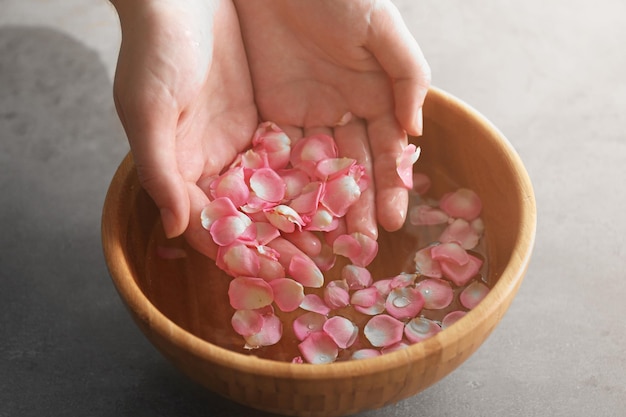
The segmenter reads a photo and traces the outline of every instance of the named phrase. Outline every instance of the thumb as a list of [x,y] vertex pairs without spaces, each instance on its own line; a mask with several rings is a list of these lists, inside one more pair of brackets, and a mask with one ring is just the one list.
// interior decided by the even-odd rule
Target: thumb
[[370,36],[367,45],[369,49],[389,76],[393,85],[396,118],[402,127],[411,135],[421,135],[423,126],[422,117],[422,107],[431,82],[431,71],[424,55],[417,42],[410,32],[397,8],[389,2],[387,7],[376,10],[372,16]]

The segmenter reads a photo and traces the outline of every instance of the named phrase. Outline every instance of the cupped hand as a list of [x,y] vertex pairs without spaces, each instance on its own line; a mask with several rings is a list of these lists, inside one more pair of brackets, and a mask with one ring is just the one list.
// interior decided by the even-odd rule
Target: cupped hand
[[407,143],[407,134],[422,135],[421,108],[430,84],[430,69],[417,43],[408,30],[395,6],[389,0],[316,1],[267,0],[235,0],[254,87],[255,100],[262,119],[276,122],[294,139],[320,132],[335,136],[341,155],[357,159],[374,179],[373,184],[361,197],[361,202],[350,210],[346,218],[349,232],[357,231],[377,238],[377,222],[386,230],[396,230],[404,223],[408,202],[408,194],[396,172],[396,160]]
[[137,1],[121,0],[114,3],[119,13],[122,29],[122,41],[114,85],[114,97],[119,116],[127,134],[141,184],[159,207],[166,236],[173,237],[183,233],[192,246],[210,256],[214,256],[214,247],[207,232],[200,226],[200,211],[209,201],[201,186],[211,177],[219,173],[248,143],[259,121],[235,8],[230,0],[161,0]]

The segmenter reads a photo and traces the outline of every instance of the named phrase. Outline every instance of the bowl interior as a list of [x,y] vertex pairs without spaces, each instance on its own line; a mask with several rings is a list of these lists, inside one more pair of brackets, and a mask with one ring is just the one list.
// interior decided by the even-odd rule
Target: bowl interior
[[[213,262],[192,250],[183,239],[167,240],[163,235],[158,211],[147,194],[141,189],[130,155],[122,162],[108,193],[103,216],[103,242],[108,265],[117,288],[137,320],[156,328],[157,338],[177,338],[176,349],[193,348],[196,355],[245,372],[261,372],[284,378],[334,378],[342,372],[356,376],[389,367],[403,369],[406,364],[426,359],[437,351],[438,361],[432,361],[434,366],[443,362],[446,348],[453,345],[456,357],[449,365],[429,373],[429,377],[409,387],[399,395],[406,396],[435,382],[456,367],[483,342],[504,313],[522,280],[533,245],[535,225],[535,209],[532,188],[521,161],[505,138],[488,122],[472,109],[443,92],[433,88],[429,94],[424,109],[424,136],[409,139],[423,149],[415,170],[429,175],[433,182],[428,196],[436,198],[459,187],[466,187],[476,191],[482,200],[488,265],[487,280],[493,287],[487,298],[458,323],[430,339],[409,348],[405,352],[386,354],[390,359],[368,359],[369,367],[342,362],[326,366],[298,365],[264,360],[235,352],[243,352],[241,338],[233,332],[229,322],[233,312],[226,297],[229,279]],[[375,278],[390,277],[404,270],[416,249],[427,242],[419,242],[413,234],[401,231],[392,233],[381,231],[379,239],[379,254],[369,268]],[[269,356],[288,361],[297,353],[295,339],[286,334],[279,345],[265,348]],[[161,247],[182,248],[187,257],[167,261],[156,254]],[[333,279],[339,268],[335,268],[326,279]],[[420,364],[421,371],[431,365]]]

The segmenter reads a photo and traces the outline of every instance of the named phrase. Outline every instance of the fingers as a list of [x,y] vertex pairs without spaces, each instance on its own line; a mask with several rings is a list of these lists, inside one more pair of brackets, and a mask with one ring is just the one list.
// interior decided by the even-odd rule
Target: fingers
[[431,82],[431,71],[422,51],[401,17],[400,13],[394,5],[388,2],[388,7],[378,9],[373,13],[371,21],[371,29],[367,45],[369,49],[392,80],[395,104],[395,114],[402,127],[411,135],[421,135],[423,130],[422,107]]
[[201,211],[209,204],[209,200],[206,194],[196,184],[186,183],[186,189],[189,196],[190,205],[189,214],[190,212],[189,224],[184,234],[186,240],[195,250],[212,259],[216,259],[218,246],[214,243],[209,232],[201,226]]

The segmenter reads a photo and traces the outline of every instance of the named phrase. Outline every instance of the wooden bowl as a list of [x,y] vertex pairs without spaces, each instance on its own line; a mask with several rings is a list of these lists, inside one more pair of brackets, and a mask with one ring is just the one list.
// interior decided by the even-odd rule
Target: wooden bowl
[[[135,321],[150,341],[177,367],[190,377],[216,393],[247,406],[280,414],[299,416],[339,416],[382,407],[416,394],[448,375],[478,349],[499,322],[512,301],[527,269],[534,241],[536,222],[536,209],[532,186],[522,163],[513,148],[500,132],[472,108],[444,92],[434,88],[429,93],[424,108],[424,137],[410,139],[422,147],[422,156],[415,168],[430,175],[433,180],[432,194],[436,196],[460,186],[472,188],[482,199],[490,282],[495,284],[486,298],[457,323],[428,339],[402,350],[367,359],[339,362],[326,365],[297,364],[260,358],[238,352],[235,342],[232,349],[228,348],[228,328],[231,314],[216,297],[225,297],[228,278],[211,262],[178,242],[190,254],[186,258],[167,262],[155,255],[155,245],[168,244],[162,235],[158,211],[139,184],[131,156],[126,157],[117,170],[106,197],[102,220],[102,235],[105,257],[115,286]],[[379,243],[381,251],[372,265],[373,276],[391,276],[399,264],[398,253],[414,250],[415,242],[405,235],[381,233]]]

